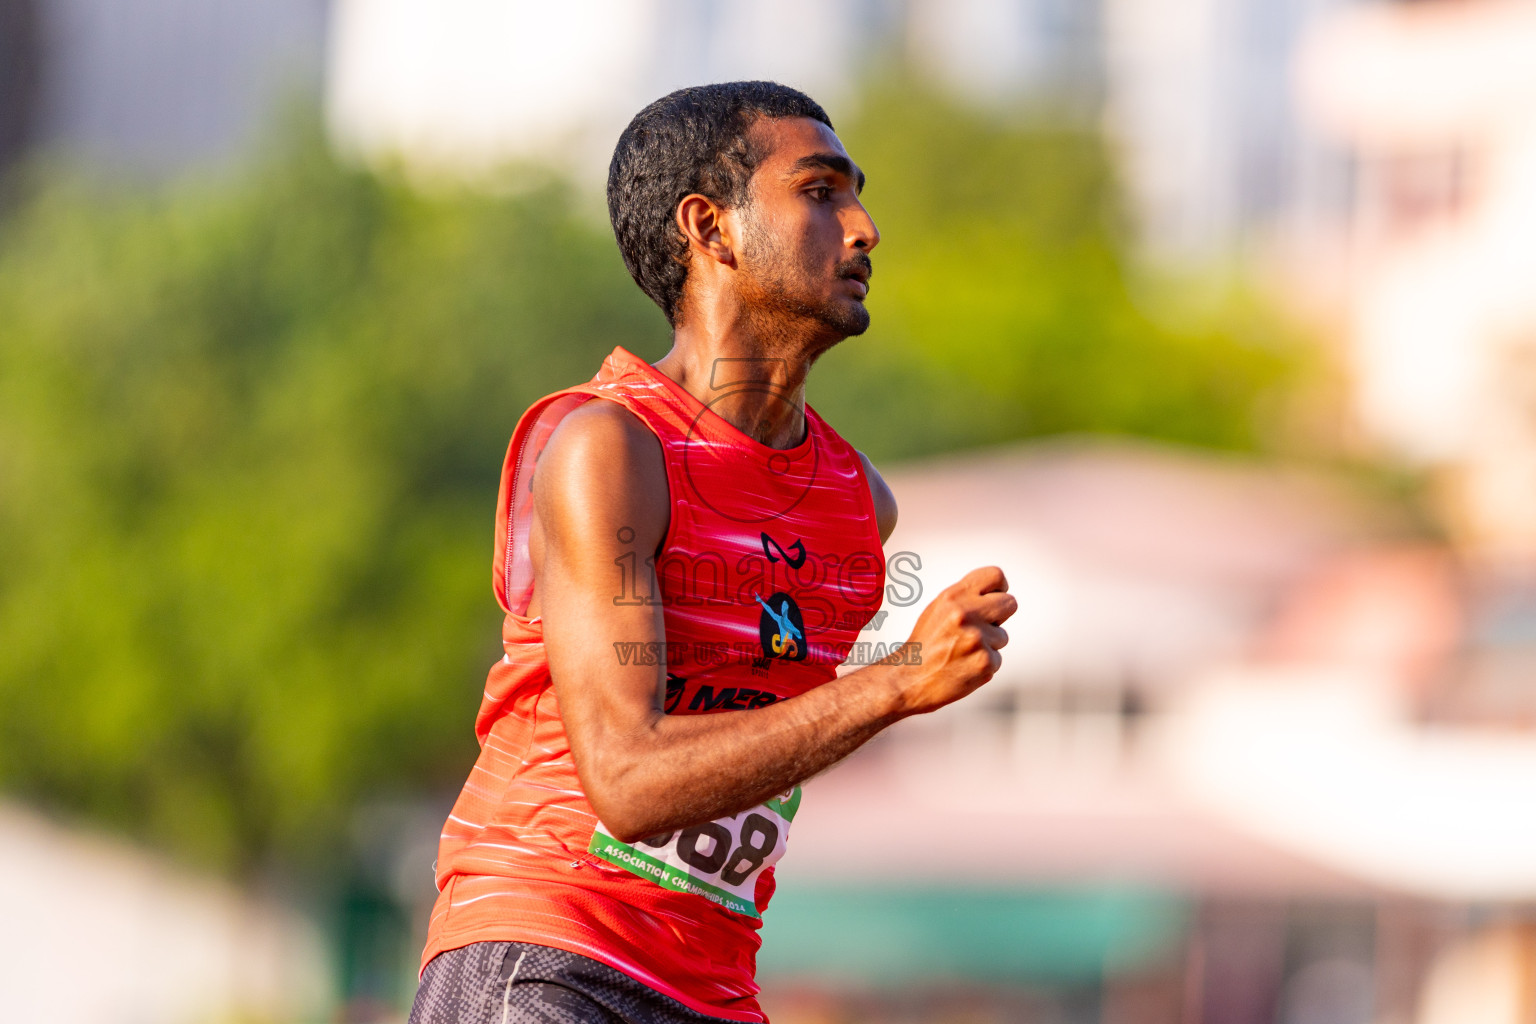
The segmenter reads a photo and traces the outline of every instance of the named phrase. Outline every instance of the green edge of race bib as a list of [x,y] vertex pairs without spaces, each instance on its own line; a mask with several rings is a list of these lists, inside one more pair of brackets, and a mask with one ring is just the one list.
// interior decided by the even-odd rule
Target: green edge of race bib
[[797,784],[786,797],[766,801],[764,806],[776,813],[787,822],[792,821],[799,807],[802,796],[802,788]]
[[589,852],[618,867],[643,876],[667,889],[701,895],[736,913],[756,919],[761,919],[755,906],[730,893],[686,875],[675,868],[611,837],[595,832],[589,845]]

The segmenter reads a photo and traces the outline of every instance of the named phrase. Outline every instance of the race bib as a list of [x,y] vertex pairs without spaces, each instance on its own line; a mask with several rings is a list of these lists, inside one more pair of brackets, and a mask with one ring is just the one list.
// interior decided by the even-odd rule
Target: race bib
[[632,844],[615,839],[599,821],[589,845],[589,853],[667,889],[701,895],[736,913],[759,919],[755,903],[755,886],[761,873],[780,859],[785,851],[789,827],[802,796],[799,785],[783,796],[736,815],[689,828],[645,838]]

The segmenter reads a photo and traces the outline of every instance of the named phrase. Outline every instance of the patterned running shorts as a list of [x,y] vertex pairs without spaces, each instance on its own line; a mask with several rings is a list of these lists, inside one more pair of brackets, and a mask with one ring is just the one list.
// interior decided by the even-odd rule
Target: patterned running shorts
[[434,956],[424,970],[408,1024],[734,1024],[723,1019],[699,1013],[608,966],[570,952],[532,944],[505,942],[479,942]]

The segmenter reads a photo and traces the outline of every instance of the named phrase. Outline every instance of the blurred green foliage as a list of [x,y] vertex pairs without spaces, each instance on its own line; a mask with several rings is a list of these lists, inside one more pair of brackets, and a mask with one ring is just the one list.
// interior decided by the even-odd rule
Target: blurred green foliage
[[201,862],[238,867],[271,853],[324,857],[347,831],[349,807],[364,794],[460,783],[475,753],[471,726],[484,669],[499,652],[498,614],[488,586],[494,489],[507,436],[523,407],[554,386],[586,378],[616,342],[659,356],[665,327],[627,277],[607,233],[573,213],[565,188],[548,183],[512,198],[419,196],[398,182],[338,168],[309,137],[233,187],[154,200],[53,190],[17,214],[0,244],[0,768],[4,788],[149,837]]
[[[96,819],[202,863],[237,871],[270,861],[314,867],[334,857],[359,799],[456,789],[475,757],[471,721],[499,636],[488,574],[495,487],[503,448],[518,415],[538,395],[588,377],[616,343],[654,359],[667,347],[664,322],[625,275],[607,229],[553,177],[496,194],[414,190],[399,178],[342,167],[307,129],[234,181],[143,196],[59,183],[36,192],[0,225],[0,788],[46,806]],[[1257,447],[1256,403],[1297,379],[1297,350],[1214,321],[1175,330],[1152,322],[1131,303],[1113,177],[1101,144],[1081,132],[1014,127],[960,112],[925,94],[894,88],[877,93],[843,135],[872,181],[865,195],[887,239],[877,254],[872,331],[827,356],[812,379],[812,402],[877,460],[1067,430],[1125,432],[1231,448]]]

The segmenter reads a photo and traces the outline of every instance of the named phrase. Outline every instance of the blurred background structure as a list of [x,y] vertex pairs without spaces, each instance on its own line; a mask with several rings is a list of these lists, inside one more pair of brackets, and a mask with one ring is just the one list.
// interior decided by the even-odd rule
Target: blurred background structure
[[902,507],[885,610],[868,642],[901,641],[925,598],[977,563],[1001,563],[1022,601],[1002,674],[971,700],[898,727],[809,788],[763,937],[764,1000],[775,1022],[1026,1021],[1119,1024],[1516,1024],[1536,1012],[1536,222],[1536,4],[1525,0],[823,0],[600,0],[555,6],[515,0],[0,0],[0,923],[7,1019],[22,1022],[400,1021],[412,992],[439,825],[475,755],[471,721],[499,633],[484,570],[500,449],[530,400],[589,375],[615,343],[656,359],[668,345],[663,320],[626,277],[602,216],[601,181],[614,137],[640,105],[685,83],[770,76],[819,97],[870,180],[865,199],[882,230],[871,332],[826,356],[809,386],[816,408],[884,468]]

